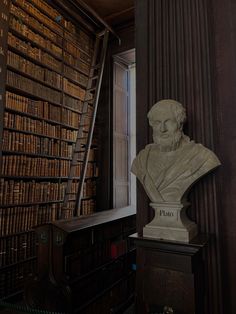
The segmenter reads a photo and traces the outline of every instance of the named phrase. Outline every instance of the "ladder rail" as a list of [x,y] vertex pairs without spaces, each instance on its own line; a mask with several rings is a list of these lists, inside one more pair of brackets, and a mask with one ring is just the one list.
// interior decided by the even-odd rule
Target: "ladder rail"
[[[75,145],[73,152],[69,173],[67,181],[62,208],[62,217],[60,218],[65,218],[66,213],[69,209],[68,204],[70,200],[70,195],[76,195],[75,204],[73,214],[73,216],[80,216],[79,208],[80,208],[83,189],[88,163],[89,153],[91,146],[97,111],[98,104],[104,68],[105,62],[106,53],[108,42],[109,30],[106,30],[97,34],[95,44],[93,58],[91,64],[85,95],[83,103],[82,112],[81,116],[79,129],[77,135]],[[79,184],[77,191],[77,193],[71,192],[74,178],[75,178],[76,168],[81,161],[79,161],[79,153],[84,151],[84,155],[82,161],[82,168],[80,173]],[[84,147],[84,128],[86,119],[88,116],[88,110],[89,102],[93,104],[93,109],[91,119],[89,122],[89,129],[85,146],[85,151],[81,149]],[[93,100],[89,99],[91,94],[90,91],[94,91]],[[102,41],[102,48],[100,51],[101,39]],[[91,87],[94,85],[95,83],[95,87]],[[95,75],[93,74],[97,71]]]
[[83,187],[85,179],[88,162],[90,148],[91,146],[93,134],[96,118],[97,111],[99,99],[101,87],[103,74],[104,70],[106,54],[108,41],[109,31],[105,30],[104,38],[103,43],[101,59],[101,67],[99,68],[98,79],[98,84],[95,93],[94,97],[95,101],[93,111],[92,120],[90,125],[89,132],[87,140],[85,153],[81,174],[81,178],[79,182],[79,186],[75,204],[75,213],[74,211],[75,216],[79,216],[81,213],[79,212],[81,204],[81,200],[83,191]]
[[[83,133],[83,131],[81,127],[80,127],[78,131],[76,140],[76,144],[74,148],[74,152],[72,157],[72,161],[71,161],[69,174],[64,197],[62,208],[62,212],[67,209],[67,205],[69,201],[69,197],[71,193],[70,193],[73,181],[73,179],[76,169],[75,165],[76,165],[78,158],[78,152],[81,146],[81,144],[79,140],[78,139],[82,137]],[[89,77],[86,89],[85,98],[85,100],[88,94],[87,90],[92,87],[92,82],[90,78],[93,72],[93,68],[96,63],[97,56],[99,47],[99,39],[97,36],[95,44],[93,57],[90,70]],[[81,121],[80,119],[80,124],[84,124],[86,110],[87,106],[86,101],[83,102]]]

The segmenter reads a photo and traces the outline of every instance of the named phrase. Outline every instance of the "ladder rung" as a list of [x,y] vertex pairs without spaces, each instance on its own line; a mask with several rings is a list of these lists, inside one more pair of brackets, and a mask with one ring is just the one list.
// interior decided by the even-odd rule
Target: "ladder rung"
[[92,65],[91,69],[99,69],[101,67],[100,64],[97,64],[93,66]]
[[95,91],[96,89],[96,87],[95,87],[88,89],[87,92]]
[[98,78],[98,75],[91,77],[90,80],[94,80]]
[[79,165],[78,161],[77,163],[71,163],[72,168],[73,167]]
[[83,101],[89,105],[93,105],[93,101],[89,100],[87,100]]
[[85,98],[84,102],[93,102],[94,100],[94,98],[92,97],[91,96],[93,96],[95,95],[91,95],[90,97],[90,98]]

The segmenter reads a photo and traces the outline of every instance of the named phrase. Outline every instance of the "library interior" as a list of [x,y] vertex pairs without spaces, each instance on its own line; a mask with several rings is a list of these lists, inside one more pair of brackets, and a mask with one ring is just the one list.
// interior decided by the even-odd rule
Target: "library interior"
[[[236,104],[236,5],[232,0],[0,0],[0,313],[84,314],[234,314],[236,310],[236,274],[234,270],[236,261],[236,165],[234,156]],[[174,181],[174,169],[186,170],[189,159],[187,154],[175,161],[173,156],[181,147],[166,151],[161,151],[161,144],[156,142],[157,127],[150,120],[150,109],[162,101],[179,108],[187,115],[186,123],[180,122],[176,109],[171,111],[184,139],[188,136],[207,151],[212,150],[217,156],[217,169],[207,174],[191,187],[181,200],[153,201],[148,189],[151,181],[155,193],[159,193],[160,180]],[[168,118],[163,121],[166,134],[174,121]],[[196,174],[190,161],[191,168],[187,170],[193,178]],[[190,237],[190,221],[194,226],[194,235]],[[151,151],[144,162],[144,148]],[[152,157],[154,164],[150,171],[148,162]],[[153,147],[159,149],[159,155],[152,154]],[[176,235],[185,231],[186,239]],[[160,123],[161,112],[155,122]],[[154,175],[155,170],[160,168],[158,175]],[[194,156],[199,164],[200,156]]]

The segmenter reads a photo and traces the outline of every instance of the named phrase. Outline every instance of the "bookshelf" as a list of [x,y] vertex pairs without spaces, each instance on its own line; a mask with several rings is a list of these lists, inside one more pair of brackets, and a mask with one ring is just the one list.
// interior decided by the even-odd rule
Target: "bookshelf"
[[[34,271],[36,262],[35,251],[37,244],[33,228],[41,224],[54,221],[60,219],[63,199],[75,141],[80,122],[82,103],[84,99],[93,52],[95,37],[92,33],[66,19],[61,13],[45,0],[3,0],[4,5],[0,9],[0,78],[5,84],[0,83],[0,137],[1,141],[0,206],[0,298],[6,298],[21,291],[28,275]],[[96,184],[99,173],[96,158],[98,146],[95,140],[90,153],[81,206],[82,215],[88,215],[96,211]],[[76,168],[76,175],[72,187],[73,192],[77,192],[82,165],[82,161]],[[84,138],[88,131],[92,111],[89,106],[86,121],[83,126]],[[76,196],[71,196],[69,204],[68,219],[72,216]],[[85,152],[81,151],[81,160]]]

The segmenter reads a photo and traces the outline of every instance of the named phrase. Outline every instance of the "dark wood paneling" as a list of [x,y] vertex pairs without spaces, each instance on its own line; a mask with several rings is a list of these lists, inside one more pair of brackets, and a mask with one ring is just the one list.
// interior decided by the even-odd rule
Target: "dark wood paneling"
[[196,237],[193,243],[185,243],[170,241],[164,241],[142,237],[135,234],[130,236],[130,239],[134,241],[137,246],[137,254],[139,258],[139,263],[137,269],[137,296],[137,313],[143,314],[150,313],[163,313],[163,306],[169,306],[174,309],[174,313],[185,314],[205,314],[203,307],[203,302],[205,293],[203,285],[203,265],[204,253],[208,240],[206,236]]
[[236,300],[235,296],[236,286],[236,275],[235,271],[236,259],[236,250],[235,246],[236,236],[236,169],[235,157],[236,137],[235,117],[236,119],[236,53],[235,55],[236,47],[236,2],[232,0],[221,1],[217,0],[212,3],[212,21],[214,26],[215,70],[215,97],[216,109],[215,107],[217,129],[216,136],[217,151],[222,162],[222,166],[219,172],[220,180],[218,186],[218,191],[220,207],[220,217],[222,248],[222,257],[223,287],[224,301],[224,313],[228,313],[232,314],[236,312]]
[[[209,0],[193,0],[189,1],[181,0],[151,0],[147,1],[140,0],[136,2],[136,31],[137,81],[137,150],[142,149],[147,143],[152,141],[145,117],[150,107],[157,101],[164,98],[172,98],[181,102],[186,107],[188,120],[184,131],[197,142],[202,143],[210,149],[215,150],[214,109],[214,101],[212,83],[212,46],[209,38],[212,33],[211,24],[209,20]],[[220,181],[219,170],[213,174],[208,175],[193,188],[190,197],[191,205],[190,214],[198,224],[200,232],[214,234],[215,238],[207,251],[206,282],[208,282],[206,310],[213,314],[221,313],[221,302],[220,253],[218,211],[219,211],[216,182]],[[141,187],[138,184],[138,230],[140,231],[153,214],[147,210],[147,199]]]

